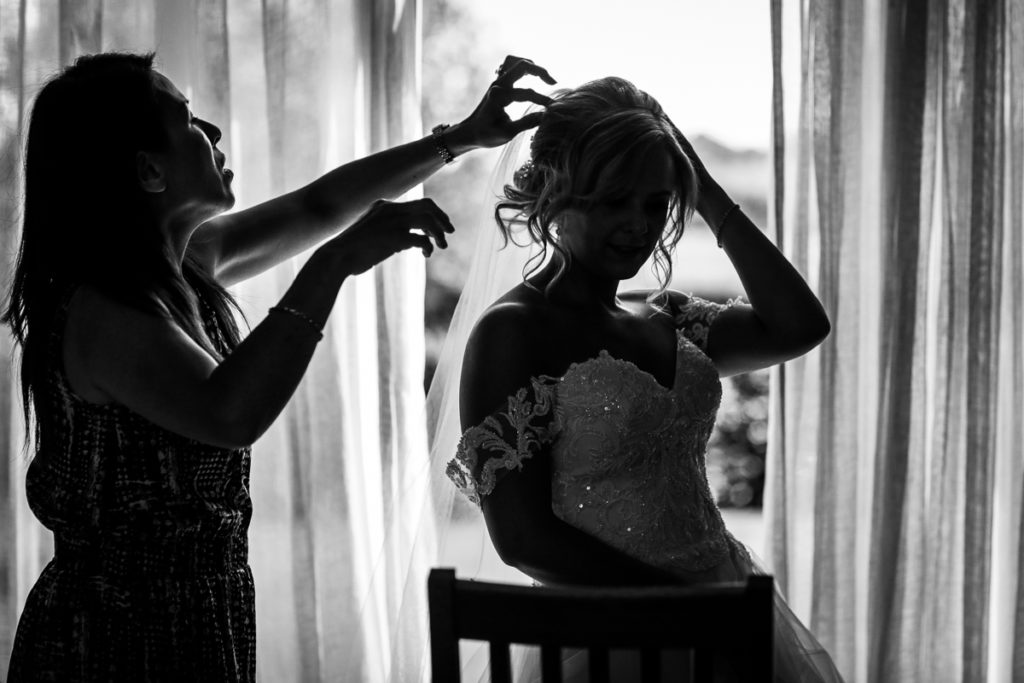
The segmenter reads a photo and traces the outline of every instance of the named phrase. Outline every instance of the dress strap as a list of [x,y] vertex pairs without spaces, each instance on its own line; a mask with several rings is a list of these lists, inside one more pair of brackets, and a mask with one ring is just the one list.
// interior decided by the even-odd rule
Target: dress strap
[[670,297],[674,323],[677,330],[681,331],[684,336],[702,351],[706,351],[710,329],[714,321],[720,313],[736,303],[732,301],[725,305],[716,303],[693,295],[688,295],[685,302],[680,302],[674,297]]
[[484,497],[490,494],[500,480],[511,471],[522,469],[524,463],[535,456],[554,439],[558,429],[554,413],[557,381],[552,378],[532,378],[530,386],[519,389],[514,395],[508,397],[505,409],[491,414],[481,423],[469,429],[462,435],[455,456],[447,465],[446,474],[467,498],[479,505]]

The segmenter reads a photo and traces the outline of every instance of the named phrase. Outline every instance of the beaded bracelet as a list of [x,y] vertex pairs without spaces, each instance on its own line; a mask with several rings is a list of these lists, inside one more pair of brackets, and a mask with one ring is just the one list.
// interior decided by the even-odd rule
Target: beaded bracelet
[[722,230],[726,222],[734,212],[740,209],[740,204],[734,203],[724,214],[718,224],[717,227],[713,228],[713,233],[716,239],[717,244],[719,248],[723,248],[721,237]]
[[435,149],[445,164],[451,163],[455,159],[455,155],[451,152],[447,145],[443,134],[451,125],[442,123],[435,126],[432,130],[432,136]]
[[322,325],[317,323],[313,318],[306,314],[292,308],[278,305],[270,308],[268,312],[277,312],[287,314],[301,320],[310,326],[316,332],[318,341],[323,338]]

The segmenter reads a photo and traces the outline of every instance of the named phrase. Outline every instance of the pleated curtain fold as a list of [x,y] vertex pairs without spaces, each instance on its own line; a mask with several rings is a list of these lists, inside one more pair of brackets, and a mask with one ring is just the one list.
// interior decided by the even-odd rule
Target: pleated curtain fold
[[[1024,6],[1012,0],[903,0],[888,2],[775,1],[775,229],[787,254],[812,281],[833,320],[833,333],[820,349],[775,373],[767,500],[770,563],[796,608],[834,655],[840,669],[851,681],[1024,681],[1024,591],[1020,591],[1024,428],[1024,212]],[[800,74],[784,83],[782,73]]]
[[[817,290],[833,321],[833,333],[820,349],[774,372],[767,489],[768,561],[795,610],[807,620],[850,681],[1024,681],[1024,592],[1018,584],[1024,564],[1024,235],[1024,5],[1014,0],[772,1],[775,73],[773,230],[783,249]],[[346,283],[309,373],[286,412],[253,451],[251,559],[256,579],[261,680],[418,680],[426,660],[422,580],[437,553],[421,500],[402,497],[427,470],[422,384],[423,343],[422,260],[413,253]],[[398,0],[188,0],[177,2],[118,0],[0,0],[0,256],[6,278],[17,246],[21,153],[29,103],[45,77],[79,54],[102,49],[151,50],[201,115],[221,125],[241,207],[302,184],[340,162],[420,136],[418,3]],[[25,504],[20,397],[12,364],[0,366],[0,662],[5,665],[25,595],[51,555],[50,539]],[[300,258],[237,288],[236,294],[253,323],[277,300],[301,263]],[[2,333],[0,347],[11,358],[11,337]]]
[[[401,478],[423,470],[427,452],[423,396],[423,266],[420,254],[411,252],[346,283],[307,375],[282,417],[254,448],[252,472],[253,521],[250,532],[250,559],[257,585],[258,676],[267,681],[407,680],[422,668],[425,632],[425,576],[433,557],[429,533],[408,519],[419,511],[401,507]],[[419,77],[419,2],[396,0],[140,0],[0,0],[0,243],[4,280],[9,277],[17,246],[21,153],[30,102],[46,77],[81,54],[102,50],[157,51],[157,65],[191,100],[194,111],[223,128],[228,164],[234,171],[239,209],[302,185],[340,163],[421,136]],[[11,363],[2,363],[0,377],[0,668],[6,669],[16,621],[28,590],[52,554],[50,533],[40,527],[25,504],[23,437],[19,391]],[[300,257],[234,289],[251,325],[260,321],[291,281],[303,261]],[[402,524],[417,528],[419,543],[396,542]],[[6,330],[0,337],[4,357],[11,358],[11,339]],[[401,610],[409,610],[423,618],[400,620]]]

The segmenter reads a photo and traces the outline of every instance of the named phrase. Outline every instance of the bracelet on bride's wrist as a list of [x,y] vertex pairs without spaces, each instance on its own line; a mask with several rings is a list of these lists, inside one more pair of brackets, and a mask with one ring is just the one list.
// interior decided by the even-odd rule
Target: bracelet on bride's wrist
[[434,147],[444,164],[449,164],[456,158],[447,145],[444,135],[445,131],[450,128],[450,124],[443,123],[436,126],[432,129],[432,136]]
[[713,233],[719,248],[723,247],[721,235],[722,230],[725,224],[734,212],[738,211],[740,207],[738,203],[734,203],[725,213],[720,220],[717,225],[712,227]]

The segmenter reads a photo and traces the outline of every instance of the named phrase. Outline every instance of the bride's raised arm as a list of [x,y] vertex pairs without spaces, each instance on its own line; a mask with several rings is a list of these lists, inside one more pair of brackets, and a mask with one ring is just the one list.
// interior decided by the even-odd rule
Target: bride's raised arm
[[503,561],[544,584],[632,585],[678,583],[678,578],[626,555],[557,518],[552,509],[550,435],[554,380],[539,378],[551,369],[545,366],[546,333],[543,324],[521,303],[498,303],[483,316],[470,335],[463,366],[460,405],[464,433],[457,464],[465,478],[469,495],[479,500],[491,540]]
[[709,173],[689,143],[680,135],[682,146],[690,157],[698,174],[700,190],[696,209],[711,229],[738,273],[750,305],[731,306],[717,317],[709,333],[707,353],[723,377],[771,366],[802,355],[821,343],[830,332],[830,322],[824,309],[801,275],[778,249],[746,215]]

